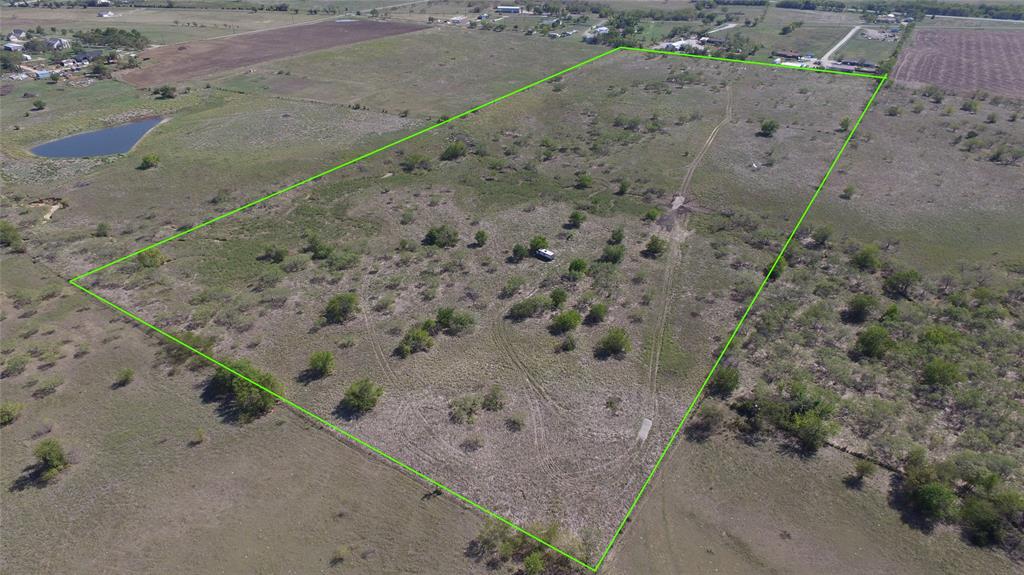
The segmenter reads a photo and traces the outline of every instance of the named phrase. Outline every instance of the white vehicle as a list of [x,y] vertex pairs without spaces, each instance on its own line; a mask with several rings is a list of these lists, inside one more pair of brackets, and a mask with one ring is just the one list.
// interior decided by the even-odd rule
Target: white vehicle
[[546,261],[553,261],[555,257],[554,252],[548,249],[541,248],[541,249],[536,250],[535,255],[540,259]]

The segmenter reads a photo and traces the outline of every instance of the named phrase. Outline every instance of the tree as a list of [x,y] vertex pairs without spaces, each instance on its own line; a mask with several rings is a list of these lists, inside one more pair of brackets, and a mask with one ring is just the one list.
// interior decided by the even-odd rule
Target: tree
[[873,244],[867,244],[857,251],[851,259],[851,263],[860,270],[872,273],[878,269],[881,265],[878,246]]
[[580,211],[576,210],[570,214],[568,222],[570,228],[580,228],[582,224],[586,219],[586,214]]
[[369,378],[364,378],[351,383],[345,393],[342,402],[343,407],[357,414],[364,414],[372,410],[377,404],[383,393],[383,386],[376,385]]
[[138,254],[136,258],[140,265],[145,268],[155,268],[165,263],[166,259],[158,248],[151,248]]
[[600,358],[615,357],[620,357],[631,350],[631,343],[629,338],[624,329],[619,327],[612,327],[608,331],[598,342],[595,348],[595,355]]
[[168,85],[164,85],[154,89],[152,93],[160,99],[174,99],[177,94],[177,88],[173,86]]
[[763,137],[772,137],[778,128],[779,126],[775,120],[769,119],[762,121],[760,126],[760,130],[757,135]]
[[278,400],[284,393],[284,386],[271,374],[257,369],[244,359],[227,362],[226,367],[220,367],[210,379],[210,388],[216,395],[228,397],[237,411],[241,422],[249,422],[271,411]]
[[159,163],[159,157],[153,153],[148,155],[144,156],[139,166],[139,170],[147,170],[156,167]]
[[332,324],[339,323],[343,323],[351,319],[360,311],[358,295],[354,292],[350,292],[336,295],[329,301],[325,309],[324,316],[327,322]]
[[909,298],[910,292],[914,285],[920,281],[920,274],[915,270],[899,270],[889,275],[885,280],[883,286],[884,290],[891,296]]
[[466,151],[466,145],[461,141],[456,141],[449,144],[441,154],[439,159],[442,161],[453,161],[465,155]]
[[549,331],[554,335],[558,335],[566,333],[578,327],[582,321],[581,314],[575,310],[566,310],[556,315],[553,319],[549,327]]
[[316,378],[321,378],[326,376],[333,372],[335,365],[334,355],[328,351],[318,351],[311,354],[309,361],[309,372]]
[[650,258],[655,259],[659,257],[667,251],[668,247],[668,241],[658,236],[652,235],[649,240],[645,248],[643,255]]
[[37,444],[34,450],[34,454],[38,462],[38,467],[40,474],[40,479],[44,482],[50,481],[57,477],[70,463],[66,453],[58,440],[54,438],[48,438]]
[[549,248],[549,244],[547,239],[543,236],[535,236],[530,240],[529,249],[531,253],[535,253],[541,249],[545,249]]
[[512,249],[512,259],[514,262],[518,262],[525,258],[529,253],[529,251],[527,247],[521,244],[515,244]]
[[871,313],[877,305],[877,299],[871,295],[865,294],[855,294],[849,301],[843,315],[845,320],[852,323],[862,323],[868,319]]
[[430,228],[424,238],[423,243],[427,245],[431,245],[443,248],[448,248],[456,246],[459,241],[459,235],[457,231],[448,224],[443,225]]
[[474,239],[476,248],[480,248],[486,245],[488,238],[488,234],[483,230],[478,230],[475,234]]
[[24,243],[17,228],[8,221],[0,221],[0,246],[8,247],[15,252],[20,252],[24,251]]
[[46,102],[41,99],[37,99],[33,101],[33,110],[38,111],[44,110],[46,107]]
[[883,357],[892,343],[887,329],[879,325],[874,325],[867,328],[858,334],[855,346],[855,350],[859,355],[876,359]]
[[934,520],[943,520],[951,517],[956,501],[956,495],[950,487],[938,481],[930,481],[910,491],[910,501],[912,506],[927,519]]
[[922,384],[934,389],[948,389],[960,381],[962,377],[959,368],[955,363],[939,358],[934,358],[927,363],[922,372]]
[[595,325],[603,322],[607,315],[608,307],[606,304],[598,302],[592,305],[585,320],[588,325]]
[[708,393],[719,398],[726,399],[740,386],[739,369],[729,365],[720,365],[716,370],[708,384]]

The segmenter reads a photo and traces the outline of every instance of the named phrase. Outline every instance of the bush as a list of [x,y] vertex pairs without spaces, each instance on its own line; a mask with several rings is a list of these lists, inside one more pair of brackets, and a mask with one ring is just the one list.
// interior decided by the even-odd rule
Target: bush
[[882,265],[879,256],[879,249],[877,245],[869,244],[861,248],[851,259],[851,263],[860,270],[873,273]]
[[774,120],[770,119],[767,119],[762,122],[760,126],[760,130],[756,135],[763,137],[772,137],[779,127],[778,123]]
[[9,222],[5,221],[0,221],[0,246],[8,247],[15,252],[20,252],[24,250],[24,244],[19,232],[15,226]]
[[405,156],[400,163],[400,167],[406,172],[412,172],[420,170],[426,171],[430,169],[430,161],[424,156],[417,154],[410,154]]
[[551,307],[555,309],[561,308],[568,299],[568,293],[564,289],[560,288],[555,288],[550,294],[550,299]]
[[584,172],[580,172],[576,174],[576,181],[574,187],[578,189],[586,189],[591,187],[593,183],[592,177],[588,174]]
[[527,247],[521,244],[515,244],[512,249],[512,261],[518,262],[525,258],[529,253],[529,251]]
[[518,276],[512,276],[507,280],[505,285],[499,293],[499,297],[505,299],[509,298],[519,292],[525,281],[524,279]]
[[33,101],[33,110],[36,111],[41,111],[45,109],[46,107],[46,103],[41,99],[37,99]]
[[343,407],[358,414],[364,414],[372,410],[377,404],[383,392],[383,388],[366,378],[355,381],[351,384],[346,391],[342,403]]
[[631,350],[631,343],[629,338],[624,329],[619,327],[613,327],[599,340],[595,348],[595,355],[601,358],[614,357],[619,357],[627,353]]
[[173,86],[167,85],[163,85],[153,90],[152,94],[157,96],[161,99],[172,99],[176,97],[177,93],[177,88]]
[[549,327],[550,332],[555,335],[563,334],[572,330],[578,327],[582,320],[580,313],[575,310],[567,310],[556,315],[553,319]]
[[877,299],[870,295],[864,294],[857,294],[850,299],[843,314],[845,320],[854,323],[862,323],[868,319],[872,310],[877,306]]
[[595,325],[603,322],[607,316],[608,306],[603,303],[594,303],[591,307],[585,319],[586,323],[590,325]]
[[513,304],[509,310],[508,317],[513,320],[519,321],[539,315],[550,308],[550,300],[545,296],[538,295],[530,297]]
[[950,487],[938,481],[931,481],[909,491],[910,503],[921,515],[930,520],[944,520],[951,517],[957,500],[956,495]]
[[288,254],[288,250],[286,248],[274,246],[269,246],[265,248],[262,258],[273,263],[282,263]]
[[704,441],[711,437],[720,426],[724,420],[725,416],[724,410],[718,405],[714,403],[705,403],[701,408],[696,418],[687,426],[686,433],[689,439],[696,441]]
[[29,357],[22,355],[14,355],[6,359],[2,373],[2,377],[12,377],[23,373],[30,361]]
[[334,249],[331,245],[324,241],[315,234],[309,234],[307,237],[307,244],[305,251],[309,253],[312,259],[317,260],[322,260],[330,258],[333,255]]
[[66,468],[70,463],[66,453],[57,439],[53,438],[48,438],[37,444],[34,450],[34,454],[37,459],[40,475],[40,479],[45,482],[51,481],[58,476],[60,472]]
[[873,462],[863,459],[859,459],[855,462],[854,471],[854,475],[859,479],[869,478],[877,471],[877,467]]
[[569,276],[574,279],[582,278],[586,274],[588,267],[587,261],[581,258],[576,258],[571,261],[569,265]]
[[887,294],[893,297],[901,297],[909,299],[912,288],[920,281],[920,274],[914,270],[900,270],[889,275],[884,282],[883,287]]
[[478,230],[475,234],[474,238],[475,246],[479,248],[485,246],[487,242],[488,238],[488,234],[483,230]]
[[159,163],[159,157],[153,153],[148,155],[144,156],[139,166],[139,170],[147,170],[156,167]]
[[479,411],[481,404],[480,398],[474,395],[467,395],[452,400],[450,404],[450,419],[455,423],[461,424],[466,423],[471,424],[475,422],[475,414]]
[[[282,396],[285,387],[270,374],[257,369],[244,359],[226,363],[230,370],[220,366],[209,382],[214,394],[228,396],[237,410],[241,421],[248,422],[270,412],[278,400],[276,396]],[[243,374],[244,378],[237,374]]]
[[877,359],[882,358],[892,343],[887,329],[879,325],[874,325],[867,328],[858,334],[854,349],[856,353],[862,356]]
[[505,404],[505,395],[502,388],[497,385],[492,385],[482,399],[482,406],[484,410],[491,411],[499,411],[503,409]]
[[656,259],[666,252],[668,248],[668,241],[658,236],[653,236],[652,234],[645,248],[643,255],[646,257]]
[[616,264],[620,263],[624,257],[625,253],[625,246],[618,244],[605,246],[601,257],[601,261]]
[[580,211],[576,210],[571,213],[569,217],[568,223],[569,227],[574,228],[580,228],[582,224],[586,219],[586,214]]
[[962,377],[958,365],[940,358],[934,358],[927,363],[924,368],[922,374],[922,384],[934,389],[948,389],[960,381]]
[[94,237],[108,237],[110,234],[110,227],[108,223],[100,222],[97,226],[94,232]]
[[608,241],[609,244],[621,244],[624,240],[624,232],[623,228],[619,227],[614,230]]
[[321,378],[326,376],[333,372],[335,364],[334,355],[328,351],[319,351],[311,354],[309,361],[309,371],[315,378]]
[[514,414],[506,419],[506,426],[510,431],[514,432],[518,432],[525,428],[525,415],[518,413]]
[[728,398],[739,386],[740,382],[739,375],[739,370],[735,367],[723,364],[718,367],[708,384],[708,393],[716,397],[724,399]]
[[535,236],[530,240],[529,249],[530,253],[534,253],[541,249],[545,249],[549,248],[549,244],[547,239],[543,236]]
[[405,358],[415,353],[428,351],[432,348],[434,341],[428,330],[422,326],[415,326],[407,331],[398,345],[395,352],[399,357]]
[[471,330],[475,324],[475,320],[472,315],[464,311],[458,311],[453,308],[448,307],[437,310],[435,326],[438,331],[443,331],[448,335],[457,337]]
[[5,426],[14,422],[20,415],[23,408],[22,404],[11,402],[3,402],[0,406],[0,426]]
[[651,222],[655,221],[659,218],[661,214],[661,210],[657,208],[649,208],[645,213],[642,220]]
[[360,310],[358,295],[352,292],[335,295],[328,303],[325,309],[324,316],[327,322],[333,324],[346,322],[353,318]]
[[153,268],[158,267],[164,263],[165,263],[166,259],[158,248],[151,248],[135,256],[140,265],[145,268]]
[[440,156],[440,161],[453,161],[465,155],[467,150],[465,144],[460,141],[455,141],[447,146]]
[[130,368],[123,368],[118,374],[116,379],[114,383],[115,387],[122,387],[127,385],[131,383],[134,379],[134,371]]
[[429,229],[423,241],[424,244],[431,245],[443,248],[448,248],[456,246],[459,240],[459,234],[455,229],[445,224],[445,225],[434,227]]

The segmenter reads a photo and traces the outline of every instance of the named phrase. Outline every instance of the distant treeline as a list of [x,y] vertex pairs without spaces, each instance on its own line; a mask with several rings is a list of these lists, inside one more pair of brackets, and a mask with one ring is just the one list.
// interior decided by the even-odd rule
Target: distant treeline
[[74,36],[81,42],[86,45],[103,46],[113,48],[122,48],[140,50],[146,48],[150,43],[148,38],[135,29],[127,30],[108,27],[104,29],[97,28],[90,30],[75,32]]
[[[779,8],[807,10],[842,11],[848,8],[880,13],[896,12],[918,17],[929,15],[972,17],[1012,20],[1024,20],[1024,5],[1012,5],[962,4],[941,2],[934,0],[880,0],[854,3],[850,5],[837,0],[781,0],[774,5]],[[748,0],[717,0],[717,4],[745,4]]]
[[816,10],[840,12],[846,10],[846,3],[833,0],[782,0],[776,3],[776,7],[781,8],[808,10]]

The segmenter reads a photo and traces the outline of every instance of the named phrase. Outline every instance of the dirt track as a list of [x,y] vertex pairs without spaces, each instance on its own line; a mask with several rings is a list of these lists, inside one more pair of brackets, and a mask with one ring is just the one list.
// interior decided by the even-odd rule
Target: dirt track
[[300,54],[424,29],[423,26],[405,23],[381,22],[365,20],[328,20],[314,23],[243,34],[227,37],[159,47],[142,52],[143,66],[119,74],[119,79],[138,87],[147,87],[207,77],[224,71]]

